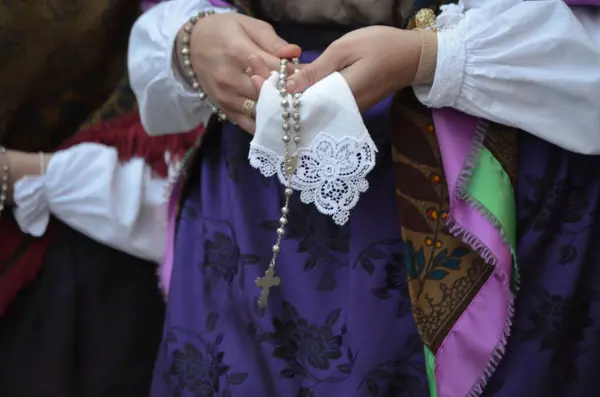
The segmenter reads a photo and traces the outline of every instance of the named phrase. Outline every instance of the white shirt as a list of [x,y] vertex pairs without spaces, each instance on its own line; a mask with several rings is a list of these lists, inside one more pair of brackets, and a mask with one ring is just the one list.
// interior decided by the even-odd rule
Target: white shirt
[[[566,149],[585,154],[600,154],[600,11],[591,7],[569,8],[560,0],[533,1],[507,0],[464,0],[465,9],[454,29],[440,32],[436,76],[433,85],[415,88],[418,97],[426,105],[434,108],[450,106],[474,116],[517,127]],[[128,253],[159,262],[164,250],[164,194],[165,180],[154,178],[148,166],[139,158],[120,165],[114,149],[94,144],[83,144],[55,154],[44,176],[22,178],[15,186],[17,209],[15,213],[23,231],[35,235],[44,234],[50,212],[70,226],[99,241]],[[178,29],[199,9],[210,8],[209,0],[171,0],[159,4],[140,17],[132,30],[129,53],[129,68],[131,84],[139,102],[142,121],[149,134],[157,135],[190,130],[205,122],[209,113],[180,79],[172,66],[173,45]]]
[[13,213],[22,231],[37,237],[45,233],[51,213],[69,226],[99,242],[137,257],[157,262],[162,260],[165,245],[166,215],[166,195],[167,179],[154,176],[150,167],[140,158],[135,158],[123,163],[119,161],[117,152],[114,148],[94,143],[83,143],[55,153],[50,160],[44,175],[23,177],[15,183],[14,190],[15,207]]
[[[465,0],[463,16],[454,29],[440,32],[436,75],[433,85],[415,88],[418,98],[431,108],[452,107],[471,115],[519,128],[571,151],[587,154],[600,154],[600,11],[593,7],[578,7],[571,9],[560,0],[531,1],[511,0]],[[132,30],[129,51],[129,68],[131,84],[139,102],[142,121],[149,134],[157,135],[189,130],[204,122],[208,114],[192,91],[183,84],[172,67],[172,50],[177,31],[193,13],[210,5],[208,0],[170,0],[157,5],[139,18]]]

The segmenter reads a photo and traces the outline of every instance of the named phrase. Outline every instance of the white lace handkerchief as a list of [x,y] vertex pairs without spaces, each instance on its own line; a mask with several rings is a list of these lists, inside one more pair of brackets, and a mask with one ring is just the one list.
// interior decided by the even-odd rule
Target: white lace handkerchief
[[[367,174],[375,167],[375,154],[377,149],[364,123],[351,91],[344,78],[338,73],[334,73],[307,90],[300,99],[301,140],[298,150],[298,161],[297,168],[291,180],[291,187],[299,192],[303,203],[314,203],[319,212],[332,217],[336,224],[343,225],[348,221],[351,209],[355,207],[359,199],[359,195],[368,189]],[[277,88],[277,74],[273,73],[263,86],[256,106],[256,133],[250,145],[249,158],[250,164],[266,177],[277,175],[282,185],[286,185],[284,158],[285,145],[283,141],[281,97]],[[295,149],[295,144],[291,143],[289,147]]]

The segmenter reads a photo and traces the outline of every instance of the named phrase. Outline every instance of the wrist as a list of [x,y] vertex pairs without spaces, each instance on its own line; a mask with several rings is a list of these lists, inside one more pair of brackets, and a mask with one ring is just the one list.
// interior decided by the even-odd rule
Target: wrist
[[419,33],[413,30],[402,30],[398,29],[399,36],[396,41],[401,44],[396,54],[393,70],[393,75],[396,76],[396,83],[394,89],[398,91],[412,84],[417,74],[421,55],[421,39]]
[[438,44],[436,31],[430,30],[424,30],[418,29],[418,30],[413,31],[419,35],[420,42],[418,66],[412,83],[413,85],[433,83],[437,62]]
[[[173,49],[173,60],[175,72],[189,87],[196,89],[192,83],[195,73],[192,73],[193,69],[191,61],[191,46],[192,36],[201,24],[205,23],[205,16],[212,15],[215,13],[213,9],[208,9],[199,12],[186,21],[180,28],[176,36]],[[187,51],[187,55],[184,55],[183,51]]]
[[20,179],[26,176],[38,176],[43,174],[47,168],[52,154],[40,153],[28,153],[8,150],[6,153],[7,162],[9,169],[8,188],[9,194],[7,198],[8,203],[13,204],[13,198],[14,186]]

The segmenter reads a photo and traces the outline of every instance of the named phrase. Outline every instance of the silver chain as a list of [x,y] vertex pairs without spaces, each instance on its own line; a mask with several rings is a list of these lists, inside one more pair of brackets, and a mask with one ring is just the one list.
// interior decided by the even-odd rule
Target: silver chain
[[[284,191],[285,200],[282,208],[277,231],[277,239],[272,248],[272,257],[264,276],[257,279],[255,284],[262,290],[257,304],[262,308],[266,307],[270,288],[280,284],[280,279],[274,275],[278,255],[281,249],[281,242],[286,232],[286,226],[288,222],[289,207],[290,199],[293,193],[291,185],[293,175],[296,170],[298,162],[298,148],[301,141],[300,101],[301,93],[288,94],[286,87],[287,81],[287,71],[289,60],[281,59],[280,66],[278,84],[278,88],[281,100],[280,102],[282,110],[282,126],[283,134],[282,139],[285,146],[284,153],[284,162],[286,178],[286,183]],[[291,60],[295,71],[299,70],[300,63],[298,57]],[[292,140],[295,145],[295,149],[293,154],[290,149],[290,144]],[[292,139],[290,135],[290,130],[294,131],[295,135]]]

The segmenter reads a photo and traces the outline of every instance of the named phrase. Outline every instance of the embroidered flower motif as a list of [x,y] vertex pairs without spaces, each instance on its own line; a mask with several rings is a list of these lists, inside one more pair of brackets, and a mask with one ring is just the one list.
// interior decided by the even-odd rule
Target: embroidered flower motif
[[[349,220],[349,212],[358,202],[360,193],[364,193],[368,188],[367,175],[375,166],[376,147],[368,132],[357,138],[347,136],[339,140],[327,133],[321,132],[313,139],[308,147],[300,148],[297,154],[298,158],[296,170],[292,178],[291,185],[293,189],[301,192],[301,202],[308,204],[314,203],[319,212],[325,215],[331,216],[337,225],[343,225]],[[250,147],[249,158],[251,166],[260,170],[262,175],[269,177],[277,173],[279,180],[283,186],[287,185],[287,176],[284,158],[277,155],[271,150],[255,145]]]
[[208,335],[216,330],[219,316],[216,312],[210,312],[205,319],[206,331],[200,333],[187,329],[175,327],[167,330],[167,343],[178,345],[172,353],[172,362],[167,371],[162,376],[166,378],[173,378],[176,384],[176,389],[172,395],[182,396],[187,395],[195,397],[217,397],[232,396],[231,387],[243,384],[248,379],[248,373],[231,371],[231,366],[225,363],[225,352],[221,346],[224,339],[224,334]]
[[214,396],[214,387],[215,379],[218,379],[222,373],[227,371],[227,367],[222,363],[218,357],[212,357],[203,353],[197,348],[189,343],[185,343],[182,350],[175,350],[173,354],[173,362],[170,371],[170,375],[176,376],[183,387],[191,392],[196,396]]
[[[321,133],[313,142],[310,147],[299,151],[298,158],[298,167],[292,179],[292,187],[301,192],[301,201],[308,204],[313,203],[321,213],[332,216],[334,221],[338,225],[344,225],[349,220],[349,212],[358,202],[360,193],[364,193],[369,185],[365,176],[374,168],[376,148],[367,133],[359,139],[346,137],[339,141],[327,134]],[[284,170],[282,166],[278,172],[281,180],[284,176]]]

